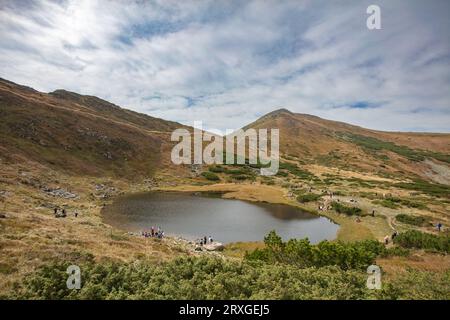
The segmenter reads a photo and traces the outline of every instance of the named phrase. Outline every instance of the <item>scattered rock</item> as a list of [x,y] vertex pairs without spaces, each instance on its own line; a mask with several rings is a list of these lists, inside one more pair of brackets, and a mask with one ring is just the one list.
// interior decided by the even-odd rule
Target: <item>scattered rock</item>
[[96,184],[95,186],[95,190],[98,191],[102,190],[106,187],[105,186],[104,184]]
[[8,197],[12,195],[13,195],[13,193],[9,191],[0,190],[0,197]]
[[0,218],[3,219],[7,218],[6,214],[2,213],[0,213]]
[[224,249],[224,245],[222,243],[218,242],[212,242],[214,243],[207,244],[203,246],[207,251],[222,251]]
[[114,187],[109,186],[102,184],[96,184],[95,187],[95,193],[91,194],[96,198],[101,199],[106,199],[111,197],[112,196],[117,194],[118,192],[118,190]]
[[79,198],[79,196],[77,194],[73,193],[61,188],[52,189],[50,188],[44,187],[42,190],[46,193],[53,196],[68,199],[72,199]]

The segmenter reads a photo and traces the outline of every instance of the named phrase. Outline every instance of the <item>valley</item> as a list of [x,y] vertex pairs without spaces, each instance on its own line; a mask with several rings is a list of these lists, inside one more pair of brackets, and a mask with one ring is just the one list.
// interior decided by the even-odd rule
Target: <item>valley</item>
[[[353,243],[370,240],[381,242],[395,231],[402,234],[412,231],[446,238],[448,243],[450,220],[450,134],[382,132],[279,109],[262,117],[244,128],[280,128],[280,168],[276,176],[259,176],[258,166],[249,164],[235,165],[174,165],[169,157],[175,143],[170,141],[171,132],[179,127],[191,131],[191,127],[126,110],[101,99],[60,90],[50,93],[44,93],[4,80],[0,80],[0,255],[0,295],[5,298],[20,297],[25,289],[23,279],[55,261],[128,265],[141,261],[157,266],[179,259],[218,257],[232,264],[245,260],[245,255],[269,247],[262,237],[259,241],[243,242],[241,238],[227,244],[223,252],[196,251],[188,242],[173,236],[162,239],[145,238],[111,226],[105,222],[101,211],[121,196],[142,192],[212,192],[221,194],[222,198],[293,206],[310,213],[328,218],[339,226],[334,243]],[[411,268],[425,277],[426,272],[436,273],[445,278],[450,269],[448,246],[442,250],[411,247],[408,255],[379,256],[376,261],[383,269],[387,278],[396,281]],[[65,208],[68,217],[55,218],[53,208]],[[404,248],[390,242],[386,248]],[[440,232],[435,226],[439,223],[444,226]]]

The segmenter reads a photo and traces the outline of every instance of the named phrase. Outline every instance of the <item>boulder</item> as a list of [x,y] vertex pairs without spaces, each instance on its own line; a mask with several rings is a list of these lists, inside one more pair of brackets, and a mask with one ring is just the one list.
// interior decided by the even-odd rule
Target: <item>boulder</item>
[[207,251],[222,251],[224,249],[224,245],[222,243],[218,242],[212,242],[214,243],[210,243],[203,246]]

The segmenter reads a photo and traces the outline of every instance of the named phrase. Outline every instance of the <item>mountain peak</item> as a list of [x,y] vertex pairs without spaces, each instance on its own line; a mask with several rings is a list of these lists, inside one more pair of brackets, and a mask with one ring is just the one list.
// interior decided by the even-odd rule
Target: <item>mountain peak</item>
[[271,116],[275,115],[288,114],[292,115],[294,113],[289,110],[285,108],[281,108],[277,109],[265,115],[267,116],[271,115]]

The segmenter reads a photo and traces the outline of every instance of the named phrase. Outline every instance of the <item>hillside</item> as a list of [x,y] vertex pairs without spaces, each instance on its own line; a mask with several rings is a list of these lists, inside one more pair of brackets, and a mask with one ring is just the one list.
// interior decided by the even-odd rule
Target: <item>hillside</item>
[[183,125],[130,111],[93,96],[85,96],[62,90],[58,90],[48,94],[39,92],[27,87],[21,86],[0,78],[0,148],[3,160],[9,163],[32,161],[67,173],[98,176],[117,176],[121,177],[150,176],[160,167],[170,166],[170,133]]
[[445,184],[450,184],[450,134],[425,133],[386,132],[371,130],[345,123],[327,120],[312,115],[293,113],[285,109],[281,109],[271,112],[244,128],[280,128],[280,152],[288,160],[292,156],[303,164],[312,164],[374,174],[385,177],[395,177],[409,179],[418,178]]
[[[181,124],[156,118],[128,110],[96,97],[83,95],[63,90],[57,90],[47,94],[0,78],[0,114],[2,118],[0,125],[0,147],[5,163],[31,161],[68,173],[98,176],[104,175],[121,177],[152,176],[158,169],[183,170],[171,164],[170,159],[171,142],[169,136],[174,129],[183,127]],[[450,185],[450,134],[384,132],[366,129],[344,123],[322,119],[312,115],[292,113],[284,108],[271,112],[244,128],[280,128],[280,151],[287,161],[291,156],[303,164],[337,168],[359,172],[365,172],[384,177],[396,177],[404,179],[420,179]]]

